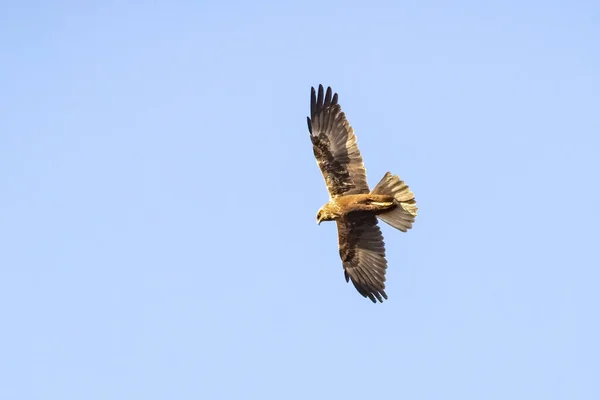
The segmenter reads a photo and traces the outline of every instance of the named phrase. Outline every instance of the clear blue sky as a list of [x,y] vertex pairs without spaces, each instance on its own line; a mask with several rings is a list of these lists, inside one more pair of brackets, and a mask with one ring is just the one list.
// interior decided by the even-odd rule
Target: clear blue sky
[[[600,223],[600,5],[596,2],[502,1],[323,2],[311,0],[296,3],[188,1],[130,2],[21,1],[0,5],[0,398],[57,400],[156,399],[565,399],[600,399],[600,240],[598,230]],[[387,303],[373,305],[344,281],[334,223],[315,225],[315,214],[328,195],[313,156],[306,125],[311,85],[332,85],[356,133],[372,186],[389,170],[401,176],[414,190],[421,211],[413,230],[405,234],[383,225],[388,255]]]

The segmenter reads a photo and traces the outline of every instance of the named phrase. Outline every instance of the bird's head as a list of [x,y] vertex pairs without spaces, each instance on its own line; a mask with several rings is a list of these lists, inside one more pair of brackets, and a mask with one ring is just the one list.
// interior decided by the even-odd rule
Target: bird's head
[[328,205],[324,205],[326,206],[321,207],[318,212],[316,218],[318,226],[323,221],[330,221],[334,219],[333,216],[328,207]]

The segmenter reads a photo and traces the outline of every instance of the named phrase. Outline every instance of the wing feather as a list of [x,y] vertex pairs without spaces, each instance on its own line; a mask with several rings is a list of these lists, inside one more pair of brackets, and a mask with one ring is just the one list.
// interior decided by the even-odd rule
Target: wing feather
[[374,302],[381,302],[388,297],[385,291],[385,275],[387,267],[387,262],[385,256],[385,245],[381,231],[378,225],[376,216],[371,214],[363,214],[361,215],[353,215],[337,221],[340,258],[342,259],[346,281],[351,280],[356,289],[363,297],[367,297]]
[[311,116],[307,120],[315,157],[323,175],[331,198],[347,194],[359,194],[370,193],[366,178],[366,172],[353,130],[342,111],[338,101],[337,93],[333,94],[330,86],[324,95],[323,85],[319,85],[318,93],[311,87]]

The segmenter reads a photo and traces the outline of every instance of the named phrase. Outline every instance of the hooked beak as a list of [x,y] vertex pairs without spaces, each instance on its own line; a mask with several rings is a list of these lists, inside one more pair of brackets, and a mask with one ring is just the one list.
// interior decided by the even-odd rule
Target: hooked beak
[[320,225],[321,221],[320,219],[317,219],[317,225]]

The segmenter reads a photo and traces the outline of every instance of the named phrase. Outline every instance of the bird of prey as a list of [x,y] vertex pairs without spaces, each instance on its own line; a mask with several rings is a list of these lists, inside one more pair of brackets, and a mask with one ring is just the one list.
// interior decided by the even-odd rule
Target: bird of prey
[[366,172],[353,130],[339,104],[337,93],[333,94],[330,87],[324,92],[323,86],[319,84],[318,93],[311,87],[311,116],[307,117],[308,127],[315,157],[324,178],[329,194],[329,201],[319,209],[316,217],[318,225],[323,221],[337,221],[339,253],[342,261],[346,282],[350,280],[361,295],[375,303],[388,298],[385,289],[385,275],[387,267],[383,237],[378,224],[378,218],[395,228],[404,232],[411,228],[417,214],[417,208],[414,195],[407,185],[397,176],[387,172],[373,190],[369,190],[366,177]]

